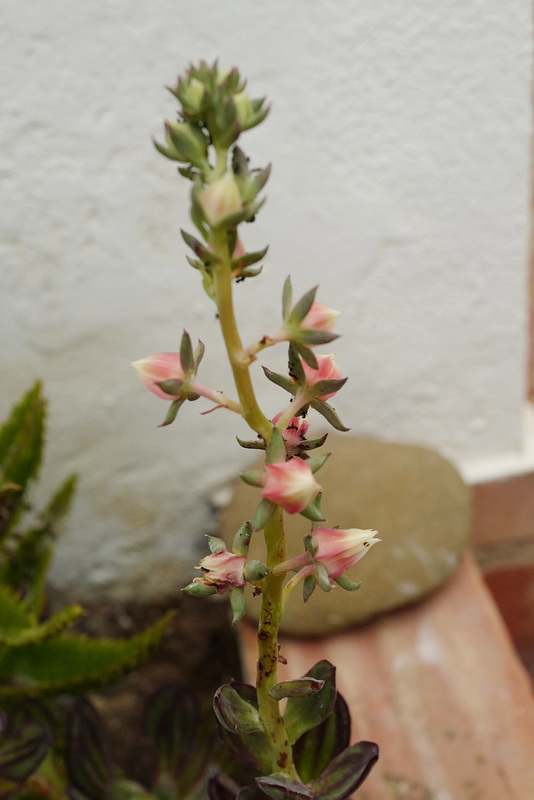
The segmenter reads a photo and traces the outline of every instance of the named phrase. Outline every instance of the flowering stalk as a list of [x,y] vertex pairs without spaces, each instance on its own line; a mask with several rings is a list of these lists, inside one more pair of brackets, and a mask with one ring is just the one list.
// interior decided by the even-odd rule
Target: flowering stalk
[[[247,253],[238,232],[239,224],[252,221],[264,202],[258,197],[269,177],[270,167],[250,171],[247,158],[236,142],[242,132],[260,123],[269,112],[263,101],[250,99],[237,69],[222,71],[201,61],[171,90],[181,104],[178,121],[165,124],[165,143],[155,145],[164,156],[179,163],[179,173],[192,182],[191,218],[199,234],[181,233],[192,254],[187,261],[201,273],[203,289],[215,304],[238,401],[201,383],[197,376],[204,349],[200,342],[194,353],[188,333],[184,333],[179,353],[162,353],[134,363],[145,386],[156,396],[171,402],[164,425],[172,423],[183,403],[205,397],[219,407],[240,414],[257,437],[249,442],[237,439],[242,447],[265,450],[264,467],[243,472],[242,480],[260,490],[255,514],[237,532],[230,550],[219,538],[207,537],[211,554],[200,560],[200,574],[184,590],[198,597],[228,593],[235,623],[245,614],[245,584],[250,583],[263,595],[258,624],[258,657],[255,689],[227,683],[215,693],[214,710],[223,735],[240,738],[238,752],[261,777],[255,780],[266,795],[346,800],[360,784],[377,758],[376,746],[366,742],[349,748],[345,732],[331,737],[330,764],[335,762],[332,773],[306,761],[306,753],[316,752],[315,738],[306,747],[305,736],[329,717],[335,700],[334,669],[323,661],[302,678],[279,682],[277,675],[279,656],[278,634],[286,596],[301,583],[305,602],[316,586],[328,592],[337,584],[348,591],[358,587],[343,574],[377,541],[372,532],[323,528],[322,489],[315,476],[329,455],[309,456],[310,451],[323,446],[326,436],[308,440],[309,420],[304,416],[313,408],[338,430],[346,430],[328,401],[346,383],[332,355],[316,355],[313,348],[336,339],[334,328],[338,312],[316,301],[317,286],[309,290],[295,303],[289,277],[282,290],[282,326],[274,333],[243,349],[234,311],[232,283],[257,276],[267,249]],[[270,420],[259,407],[249,369],[259,352],[282,341],[289,344],[289,376],[279,375],[263,367],[267,378],[292,395],[292,401]],[[286,561],[284,514],[300,514],[312,522],[302,555]],[[251,535],[259,536],[264,531],[265,563],[248,558]],[[348,773],[340,783],[336,776],[340,757]],[[255,735],[249,751],[247,734]],[[279,701],[287,700],[283,713]]]
[[[294,765],[278,702],[270,697],[269,692],[277,682],[278,648],[278,634],[283,607],[282,596],[284,576],[274,576],[271,571],[278,563],[283,561],[286,553],[282,511],[280,507],[263,529],[267,551],[266,561],[268,573],[262,583],[262,604],[258,626],[258,652],[256,686],[259,712],[271,747],[273,772],[278,770],[298,778]],[[243,364],[241,358],[242,346],[235,319],[232,297],[232,288],[228,258],[221,241],[214,236],[210,242],[214,252],[221,255],[221,265],[215,272],[216,299],[220,324],[242,409],[244,419],[268,444],[271,439],[272,425],[259,409],[250,377],[249,365]]]

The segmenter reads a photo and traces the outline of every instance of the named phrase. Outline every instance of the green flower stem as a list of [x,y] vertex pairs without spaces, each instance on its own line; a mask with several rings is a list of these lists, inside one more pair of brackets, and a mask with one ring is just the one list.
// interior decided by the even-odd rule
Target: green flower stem
[[300,569],[312,563],[310,552],[306,551],[304,553],[286,561],[281,562],[274,566],[272,570],[274,575],[286,574],[287,572]]
[[243,364],[251,364],[256,359],[256,355],[264,349],[275,345],[283,341],[287,340],[287,335],[283,328],[272,335],[266,335],[259,341],[243,350],[241,358]]
[[243,349],[235,318],[232,294],[231,263],[226,242],[221,234],[213,233],[210,237],[210,244],[214,252],[221,257],[222,261],[213,269],[219,318],[221,328],[232,370],[242,410],[242,416],[251,428],[256,431],[268,444],[271,436],[272,425],[259,408],[255,396],[249,372],[249,366],[242,363],[241,358]]
[[[283,772],[298,780],[298,775],[294,765],[291,748],[283,722],[278,701],[272,700],[268,691],[278,682],[277,671],[279,653],[278,648],[278,632],[283,609],[283,586],[285,574],[278,575],[268,574],[263,582],[262,604],[258,628],[257,694],[260,716],[264,725],[266,734],[271,744],[273,757],[273,772]],[[278,507],[271,519],[265,526],[264,532],[267,549],[267,564],[270,571],[285,559],[286,550],[282,510]]]
[[241,406],[235,401],[225,396],[221,391],[212,389],[195,380],[192,386],[192,390],[203,397],[210,400],[216,404],[214,408],[225,408],[241,415],[242,411]]

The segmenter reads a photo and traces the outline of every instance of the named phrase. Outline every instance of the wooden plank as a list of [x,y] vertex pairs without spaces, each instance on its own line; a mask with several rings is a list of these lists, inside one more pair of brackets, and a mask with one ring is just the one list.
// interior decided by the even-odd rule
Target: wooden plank
[[[466,557],[449,584],[419,605],[386,616],[364,627],[321,640],[281,640],[281,653],[289,663],[280,667],[280,679],[304,674],[316,661],[326,658],[336,665],[338,687],[350,705],[353,722],[352,741],[367,740],[378,742],[381,752],[379,762],[357,795],[358,800],[529,800],[534,797],[534,702],[530,680],[517,657],[507,631],[471,555]],[[243,661],[250,675],[254,674],[255,632],[249,625],[241,627]]]

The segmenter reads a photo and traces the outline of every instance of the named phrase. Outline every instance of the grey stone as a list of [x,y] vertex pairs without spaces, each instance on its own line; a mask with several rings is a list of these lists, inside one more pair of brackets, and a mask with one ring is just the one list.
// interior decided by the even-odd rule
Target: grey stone
[[[305,606],[299,587],[289,597],[282,625],[283,633],[298,636],[322,635],[362,623],[379,614],[416,602],[443,584],[454,571],[470,532],[471,514],[470,491],[453,465],[435,451],[418,446],[386,442],[370,438],[337,435],[329,437],[323,450],[333,453],[316,477],[324,490],[323,507],[328,527],[375,529],[381,539],[362,560],[348,571],[347,576],[363,584],[357,592],[349,593],[337,586],[327,594],[317,588]],[[250,519],[259,499],[259,491],[239,481],[222,522],[222,537],[230,544],[235,532],[245,519]],[[303,552],[303,536],[310,531],[310,523],[300,515],[285,514],[289,558]],[[250,552],[251,557],[265,559],[265,552],[262,531],[254,534]],[[247,597],[247,613],[250,618],[258,618],[259,598]]]

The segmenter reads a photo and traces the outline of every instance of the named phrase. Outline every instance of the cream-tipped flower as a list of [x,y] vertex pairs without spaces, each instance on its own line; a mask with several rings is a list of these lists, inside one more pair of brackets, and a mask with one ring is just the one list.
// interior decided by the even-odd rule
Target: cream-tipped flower
[[360,560],[373,545],[381,540],[375,536],[376,531],[372,530],[350,529],[340,529],[318,528],[312,533],[313,549],[313,558],[314,562],[322,564],[325,568],[331,581],[337,579],[348,569]]
[[183,381],[185,377],[179,353],[159,353],[131,363],[137,372],[144,386],[158,397],[169,401],[177,398],[181,395],[179,389],[175,395],[163,391],[158,384],[170,381]]
[[204,557],[199,563],[199,567],[203,573],[202,577],[193,579],[193,584],[201,584],[206,587],[213,587],[219,595],[236,588],[245,586],[246,582],[244,574],[244,570],[247,559],[245,556],[237,556],[225,550],[221,550]]
[[321,486],[316,482],[310,467],[306,462],[296,457],[285,462],[265,465],[266,478],[260,495],[280,506],[287,512],[291,514],[302,512],[321,490]]
[[340,314],[340,312],[315,301],[301,323],[301,327],[305,329],[311,329],[330,333],[334,330],[337,318]]
[[215,226],[226,218],[243,210],[243,205],[239,189],[232,173],[226,171],[223,176],[204,188],[199,194],[198,199],[206,219],[211,226]]
[[[307,385],[310,387],[323,380],[338,380],[342,378],[342,374],[335,360],[334,354],[317,356],[318,368],[314,369],[303,361],[302,366],[305,374]],[[325,401],[336,394],[336,391],[322,395],[316,399]]]

